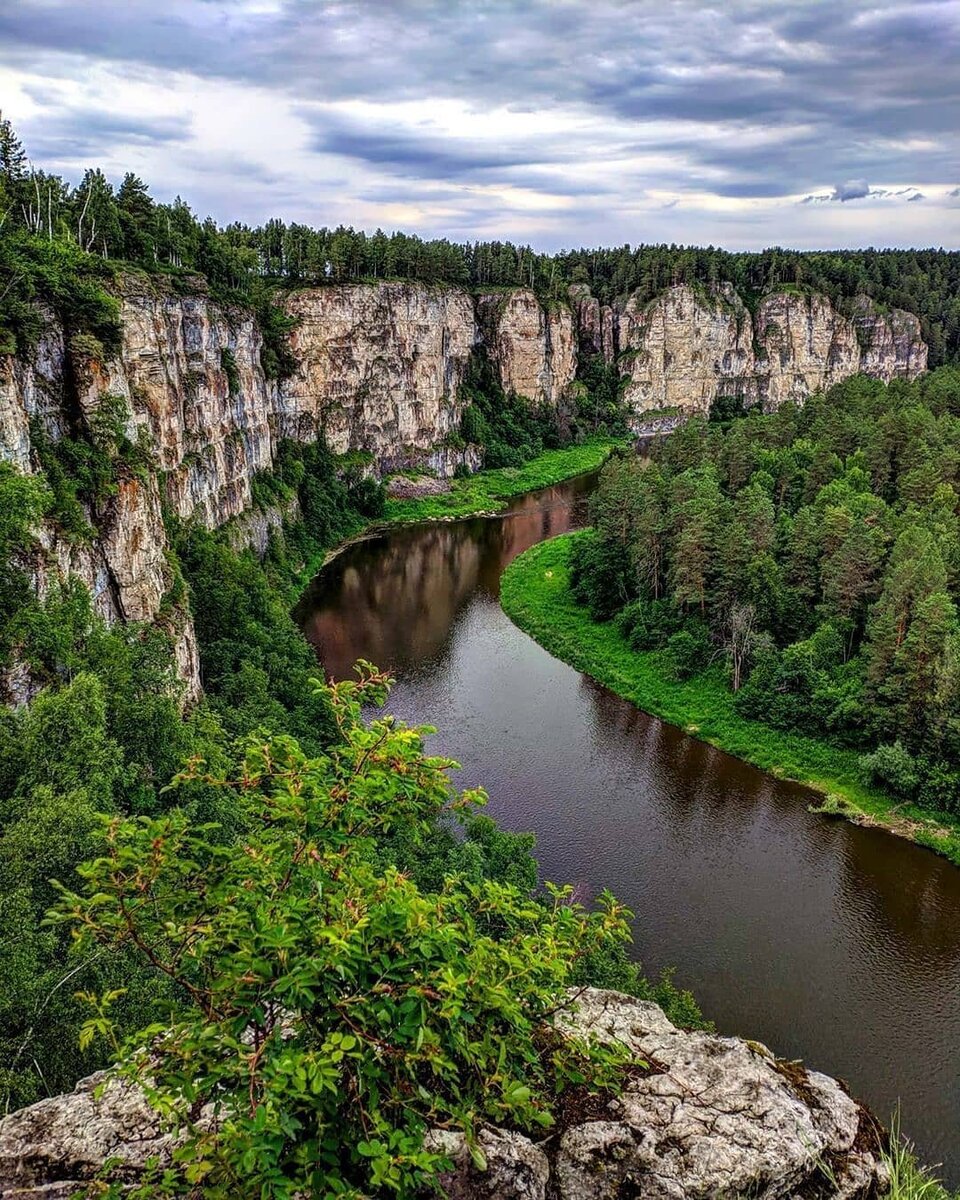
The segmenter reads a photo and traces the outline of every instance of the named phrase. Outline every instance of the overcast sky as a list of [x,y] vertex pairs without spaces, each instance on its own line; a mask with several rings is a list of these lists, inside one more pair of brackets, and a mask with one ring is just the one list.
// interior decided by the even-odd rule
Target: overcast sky
[[672,241],[729,247],[960,245],[960,1],[726,0],[711,7],[682,0],[374,0],[340,3],[288,0],[0,0],[0,102],[38,164],[77,180],[84,166],[99,163],[115,180],[132,169],[165,201],[180,193],[201,216],[255,223],[273,215],[317,224],[396,229],[458,239],[504,237],[553,250],[564,246]]

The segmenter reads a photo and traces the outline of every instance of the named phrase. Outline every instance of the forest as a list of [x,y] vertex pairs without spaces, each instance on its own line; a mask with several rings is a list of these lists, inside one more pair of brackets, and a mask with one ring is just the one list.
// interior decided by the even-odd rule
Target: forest
[[[185,709],[166,625],[105,625],[84,588],[69,582],[38,596],[29,575],[44,519],[79,540],[121,476],[154,470],[148,447],[127,440],[121,414],[104,407],[100,424],[48,444],[36,429],[37,474],[27,477],[0,462],[0,666],[19,665],[39,687],[30,704],[0,712],[0,1111],[52,1095],[165,1031],[150,1067],[161,1099],[204,1080],[192,1098],[228,1097],[234,1119],[219,1142],[192,1135],[173,1178],[150,1181],[145,1194],[236,1194],[237,1179],[255,1180],[260,1196],[295,1197],[322,1181],[339,1195],[412,1193],[440,1161],[422,1148],[427,1123],[446,1120],[471,1132],[483,1119],[543,1130],[562,1086],[610,1087],[616,1062],[593,1050],[544,1042],[542,1027],[570,985],[596,984],[655,999],[680,1026],[704,1024],[693,998],[665,977],[650,982],[626,952],[629,915],[609,896],[588,913],[563,889],[540,891],[532,837],[504,832],[482,814],[483,793],[459,794],[417,730],[379,714],[391,682],[368,663],[337,688],[318,682],[315,656],[290,615],[290,593],[307,564],[384,512],[384,490],[317,445],[282,445],[275,471],[254,481],[257,504],[295,498],[302,518],[273,536],[262,562],[215,533],[166,517],[172,582],[161,617],[189,604],[197,630],[204,698]],[[960,374],[947,367],[912,385],[851,381],[802,409],[693,422],[665,441],[648,470],[626,458],[605,472],[576,568],[577,593],[599,618],[618,620],[634,646],[666,646],[679,673],[722,660],[745,710],[863,747],[866,770],[897,794],[960,810],[956,587],[960,587]],[[783,283],[849,297],[860,291],[919,313],[934,362],[960,356],[960,255],[941,251],[736,254],[663,245],[546,255],[512,243],[466,243],[271,222],[257,228],[199,219],[182,199],[159,203],[135,174],[115,184],[93,168],[75,185],[33,167],[9,123],[0,121],[0,355],[29,352],[53,309],[69,333],[108,355],[120,346],[116,276],[132,269],[254,309],[264,335],[263,370],[274,379],[290,372],[289,322],[275,302],[278,288],[396,277],[481,288],[526,285],[552,301],[583,280],[605,301],[638,287],[647,296],[672,283],[732,280],[748,301]],[[467,374],[463,436],[486,446],[488,465],[513,466],[564,437],[623,432],[616,373],[591,360],[580,373],[588,403],[564,433],[501,391],[480,362]],[[308,1035],[287,1047],[278,1013],[302,1016]],[[256,1029],[256,1072],[238,1030]]]
[[[185,821],[202,832],[206,854],[238,853],[259,818],[224,782],[245,763],[250,736],[295,752],[307,763],[344,751],[349,736],[362,737],[356,716],[338,724],[331,691],[316,685],[316,657],[290,615],[291,592],[306,567],[332,546],[383,514],[384,489],[319,443],[280,445],[274,470],[253,480],[254,502],[262,507],[295,499],[300,518],[272,534],[264,559],[232,549],[226,536],[165,515],[172,582],[155,625],[104,624],[84,587],[70,581],[39,596],[30,582],[41,523],[53,522],[66,540],[89,541],[96,516],[122,480],[156,470],[149,447],[125,436],[125,412],[105,402],[91,422],[80,421],[56,443],[32,428],[37,471],[29,477],[0,462],[0,665],[27,673],[37,691],[29,705],[0,709],[0,1043],[0,1112],[64,1090],[113,1058],[121,1041],[154,1021],[171,1021],[190,992],[129,945],[94,945],[82,954],[68,924],[48,918],[61,882],[75,881],[78,866],[103,854],[113,821],[134,834],[144,822]],[[226,232],[195,220],[185,205],[158,206],[132,176],[116,191],[95,171],[75,189],[31,169],[8,123],[0,126],[0,353],[29,350],[53,309],[71,337],[102,355],[119,348],[119,304],[110,286],[119,269],[149,269],[196,291],[198,270],[222,296],[256,306],[265,333],[264,366],[269,375],[284,372],[287,328],[251,247],[239,252]],[[442,888],[445,875],[465,874],[474,884],[509,890],[524,920],[549,920],[548,908],[528,910],[538,871],[529,837],[503,833],[471,803],[450,812],[435,790],[422,796],[421,815],[410,827],[399,817],[357,848],[363,862],[401,870],[427,894]],[[495,387],[480,363],[467,381],[467,435],[483,439],[492,465],[521,462],[561,436],[556,428]],[[564,954],[550,989],[562,979],[600,982],[659,997],[678,1019],[694,1025],[701,1019],[691,999],[668,982],[648,984],[616,938],[593,957]],[[170,616],[188,604],[199,642],[203,699],[185,710],[175,670]],[[413,763],[422,757],[419,734],[401,740]],[[205,769],[174,788],[174,779],[190,762]]]
[[904,308],[919,315],[931,367],[960,358],[960,252],[932,249],[799,252],[775,247],[758,253],[733,253],[713,247],[642,245],[602,249],[571,249],[549,254],[505,241],[459,243],[378,229],[372,234],[348,227],[320,228],[273,219],[258,227],[200,219],[179,196],[170,203],[155,202],[143,180],[129,172],[116,187],[98,168],[88,169],[76,186],[32,166],[10,122],[0,119],[0,350],[25,345],[36,331],[35,299],[68,303],[77,311],[88,309],[108,332],[109,314],[101,284],[122,264],[180,279],[193,288],[199,275],[218,298],[250,305],[257,311],[266,341],[264,367],[272,377],[291,367],[284,337],[288,325],[270,297],[276,288],[397,278],[458,285],[478,289],[528,285],[545,300],[563,300],[571,283],[588,283],[597,297],[608,303],[637,290],[645,301],[672,284],[710,285],[729,280],[751,308],[766,291],[786,285],[826,294],[841,310],[859,294],[871,295],[881,306]]
[[785,730],[796,730],[859,749],[864,779],[927,808],[960,815],[960,627],[957,610],[960,581],[960,370],[945,366],[911,383],[851,378],[800,406],[784,405],[776,413],[693,419],[654,447],[650,464],[629,456],[607,467],[590,505],[594,531],[574,544],[570,581],[574,595],[598,620],[614,620],[634,650],[662,650],[676,678],[688,679],[705,670],[724,670],[739,713]]

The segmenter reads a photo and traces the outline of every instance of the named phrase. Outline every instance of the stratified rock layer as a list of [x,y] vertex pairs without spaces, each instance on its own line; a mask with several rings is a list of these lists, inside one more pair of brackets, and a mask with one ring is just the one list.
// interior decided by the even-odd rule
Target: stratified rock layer
[[[525,287],[472,295],[461,288],[413,283],[334,285],[291,292],[285,303],[295,322],[290,344],[299,366],[281,385],[265,377],[261,364],[261,335],[251,311],[217,305],[200,291],[185,295],[144,276],[128,276],[120,284],[122,339],[121,353],[103,363],[84,339],[69,340],[53,314],[45,311],[43,333],[29,358],[0,358],[0,456],[27,473],[39,468],[35,434],[53,443],[66,436],[86,436],[107,397],[121,397],[129,413],[128,436],[151,449],[155,466],[147,475],[120,474],[115,494],[87,513],[93,540],[67,539],[53,523],[42,529],[32,573],[38,593],[73,574],[89,587],[96,610],[108,620],[159,621],[172,579],[161,509],[213,529],[230,523],[232,542],[262,551],[283,514],[253,509],[253,479],[273,467],[281,438],[311,441],[324,435],[334,452],[363,451],[377,473],[422,465],[443,478],[480,464],[478,448],[460,443],[461,385],[471,354],[485,354],[505,389],[566,419],[579,361],[597,355],[620,372],[638,433],[658,432],[692,412],[706,412],[719,395],[772,409],[862,370],[884,380],[914,377],[926,367],[926,351],[915,316],[902,312],[880,313],[866,297],[856,301],[852,320],[839,314],[827,299],[783,290],[764,297],[753,318],[728,284],[709,294],[679,285],[644,305],[635,296],[615,306],[600,305],[584,284],[570,288],[570,304],[544,304]],[[162,616],[175,634],[178,667],[189,699],[200,694],[196,642],[188,612]],[[23,699],[22,675],[9,675],[7,699]]]
[[[254,510],[253,483],[257,473],[271,470],[282,438],[310,441],[324,435],[334,452],[363,451],[379,473],[417,464],[443,477],[481,465],[477,448],[459,443],[460,387],[471,354],[485,351],[498,366],[505,386],[535,403],[556,403],[577,369],[570,309],[546,312],[528,290],[502,294],[496,320],[479,322],[473,296],[459,288],[398,283],[323,287],[292,292],[285,303],[296,324],[290,340],[299,368],[281,386],[265,377],[261,364],[262,338],[251,311],[221,306],[199,292],[184,295],[139,275],[120,281],[122,346],[119,354],[102,362],[88,342],[70,342],[52,312],[45,313],[44,331],[32,356],[0,360],[0,456],[25,473],[40,468],[30,426],[52,443],[66,436],[86,436],[106,398],[121,397],[129,414],[128,436],[150,448],[155,468],[144,478],[121,473],[114,497],[86,515],[95,535],[90,541],[66,538],[53,522],[41,530],[32,576],[41,595],[55,582],[75,575],[89,588],[96,610],[108,621],[156,621],[172,579],[161,507],[213,529],[231,523],[231,541],[264,552],[270,531],[287,514]],[[197,648],[189,613],[173,614],[178,669],[190,700],[200,694]],[[15,696],[8,683],[8,699],[24,699],[20,685]]]
[[[707,1200],[728,1195],[778,1197],[815,1196],[822,1200],[867,1200],[885,1180],[875,1122],[836,1081],[794,1063],[783,1064],[756,1042],[677,1030],[656,1005],[615,993],[588,989],[575,993],[576,1007],[560,1023],[568,1034],[620,1041],[652,1069],[633,1072],[619,1096],[588,1118],[574,1121],[537,1144],[517,1132],[487,1128],[478,1135],[487,1169],[474,1166],[461,1134],[440,1130],[429,1135],[429,1145],[448,1154],[454,1166],[440,1181],[452,1200],[592,1200]],[[116,1161],[113,1177],[133,1181],[151,1157],[169,1154],[170,1140],[136,1088],[112,1081],[98,1100],[93,1091],[102,1076],[83,1081],[74,1092],[43,1101],[0,1121],[0,1197],[27,1200],[65,1200],[98,1176],[108,1158]]]
[[509,291],[480,294],[476,301],[483,346],[497,370],[504,390],[524,397],[538,405],[557,406],[576,375],[577,351],[573,314],[567,306],[555,305],[545,309],[530,289],[514,289]]
[[321,429],[331,449],[338,453],[359,449],[371,452],[382,469],[395,469],[426,461],[438,467],[437,449],[458,430],[461,413],[459,389],[477,337],[472,298],[459,288],[387,282],[378,286],[339,286],[295,292],[287,301],[287,311],[297,320],[291,343],[300,367],[281,389],[278,407],[278,433],[304,440],[313,439]]

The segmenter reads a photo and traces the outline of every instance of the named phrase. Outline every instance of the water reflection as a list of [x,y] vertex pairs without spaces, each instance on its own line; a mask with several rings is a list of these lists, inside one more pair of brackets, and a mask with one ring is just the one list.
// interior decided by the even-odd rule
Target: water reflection
[[440,725],[432,748],[463,763],[461,785],[486,785],[492,814],[509,828],[535,830],[544,876],[577,884],[587,895],[607,885],[637,913],[637,952],[651,970],[672,963],[723,1031],[744,1033],[843,1078],[883,1115],[902,1100],[903,1122],[928,1160],[945,1162],[955,1182],[960,1175],[960,871],[929,853],[885,834],[811,816],[805,789],[763,774],[643,714],[547,654],[506,620],[496,601],[502,570],[522,549],[579,523],[587,480],[524,499],[509,518],[404,529],[352,548],[322,573],[297,612],[330,675],[343,677],[361,655],[390,668],[399,678],[390,706],[401,718]]

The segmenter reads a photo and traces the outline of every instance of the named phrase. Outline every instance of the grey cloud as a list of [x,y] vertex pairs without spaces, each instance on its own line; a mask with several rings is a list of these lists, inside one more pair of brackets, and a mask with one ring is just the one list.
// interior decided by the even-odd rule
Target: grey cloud
[[871,192],[867,180],[850,180],[835,186],[832,199],[842,202],[866,197]]
[[[400,129],[369,129],[357,122],[340,121],[327,114],[305,114],[312,128],[311,148],[317,152],[347,156],[375,166],[386,166],[397,169],[398,173],[423,178],[472,175],[492,170],[534,164],[530,147],[498,148],[464,139],[445,139],[431,135],[418,136]],[[548,161],[550,156],[542,156],[539,161]]]
[[81,108],[68,108],[61,111],[44,112],[38,117],[23,123],[21,132],[32,157],[41,163],[83,159],[93,161],[104,156],[117,146],[140,146],[176,143],[189,138],[191,130],[190,118],[170,116],[137,118],[99,109]]
[[[364,191],[417,197],[419,185],[499,183],[616,203],[609,185],[591,187],[582,171],[565,179],[563,164],[608,163],[631,150],[660,152],[661,161],[641,174],[626,167],[619,188],[625,194],[654,188],[679,192],[699,190],[734,199],[770,199],[808,193],[804,202],[826,222],[830,201],[889,199],[875,189],[847,195],[849,184],[871,179],[912,182],[910,194],[956,177],[960,115],[960,8],[956,0],[855,0],[829,6],[806,0],[729,0],[724,6],[681,0],[658,6],[609,0],[567,3],[547,0],[488,0],[482,5],[437,0],[343,1],[282,0],[275,11],[249,9],[230,0],[124,0],[21,0],[0,2],[0,61],[52,78],[82,78],[94,60],[129,73],[174,70],[266,88],[295,100],[309,123],[311,153],[361,164],[374,181]],[[523,113],[553,108],[593,117],[610,128],[608,137],[511,138],[495,148],[397,126],[391,114],[348,122],[321,115],[319,103],[360,99],[371,103],[454,98],[481,112],[498,105]],[[81,127],[51,132],[46,120],[22,131],[34,157],[96,156],[110,139],[114,148],[145,143],[149,133]],[[235,183],[227,180],[223,197],[231,200]]]

